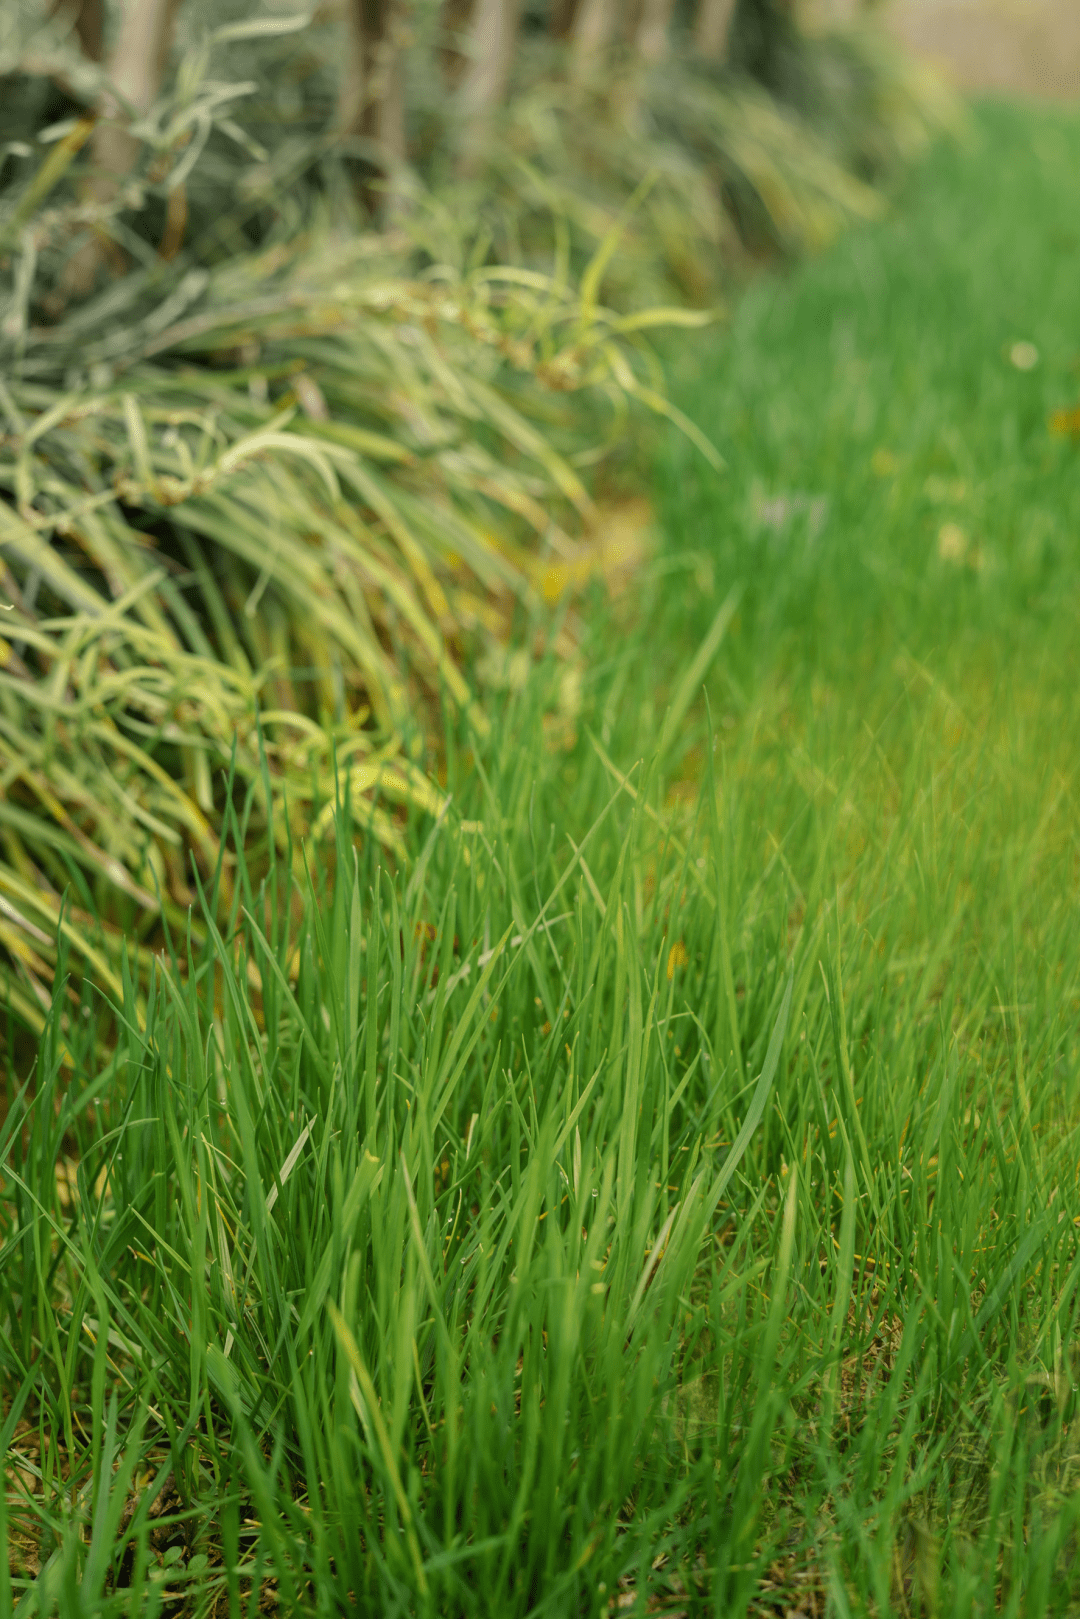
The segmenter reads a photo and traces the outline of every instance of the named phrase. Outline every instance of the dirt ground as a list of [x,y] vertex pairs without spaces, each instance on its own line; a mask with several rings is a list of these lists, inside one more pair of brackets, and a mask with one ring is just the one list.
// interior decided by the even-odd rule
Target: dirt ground
[[1013,93],[1060,100],[1080,100],[1080,0],[888,0],[883,10],[888,26],[909,48],[943,68],[950,79],[964,90]]

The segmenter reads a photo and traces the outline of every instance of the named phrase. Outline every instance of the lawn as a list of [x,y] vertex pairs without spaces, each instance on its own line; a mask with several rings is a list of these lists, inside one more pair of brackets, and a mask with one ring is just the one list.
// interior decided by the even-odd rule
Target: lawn
[[113,1059],[95,1056],[107,1009],[86,989],[62,1037],[58,995],[27,1091],[9,1073],[0,1198],[0,1407],[7,1471],[0,1614],[641,1615],[1079,1613],[1080,930],[1077,926],[1080,613],[1080,118],[1070,110],[981,108],[968,146],[934,151],[882,223],[854,231],[812,264],[756,280],[719,331],[670,349],[675,398],[724,455],[722,474],[675,434],[657,448],[652,547],[612,602],[594,586],[524,633],[487,739],[449,710],[438,759],[449,802],[437,819],[413,810],[399,861],[351,835],[344,802],[333,848],[304,850],[309,880],[246,835],[251,795],[237,794],[229,844],[229,924],[174,938],[148,998],[128,983]]

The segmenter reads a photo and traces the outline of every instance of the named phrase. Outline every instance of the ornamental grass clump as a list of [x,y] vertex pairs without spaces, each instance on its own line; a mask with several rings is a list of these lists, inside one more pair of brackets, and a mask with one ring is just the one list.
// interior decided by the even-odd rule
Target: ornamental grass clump
[[[392,849],[398,843],[391,812],[371,795],[436,810],[439,796],[417,764],[442,700],[459,708],[480,732],[489,724],[460,669],[463,646],[502,634],[515,607],[529,611],[551,557],[574,561],[596,510],[572,463],[556,446],[558,422],[573,423],[567,397],[586,388],[614,401],[642,390],[612,317],[583,307],[568,285],[484,269],[463,283],[448,274],[406,279],[382,237],[264,254],[208,279],[194,310],[160,330],[143,320],[78,350],[97,382],[61,387],[53,374],[69,360],[52,331],[26,343],[25,364],[0,395],[7,426],[0,452],[5,597],[0,743],[6,789],[0,815],[7,856],[0,879],[24,921],[49,931],[72,866],[123,891],[144,915],[187,899],[185,846],[207,867],[217,858],[218,774],[234,758],[239,782],[257,784],[257,821],[286,800],[297,827],[333,795],[334,764],[352,769],[357,821]],[[41,965],[25,949],[20,989],[40,999]],[[557,431],[535,421],[535,406],[551,401]]]
[[698,306],[718,300],[751,259],[819,250],[852,223],[880,217],[886,208],[883,183],[935,139],[960,127],[958,107],[946,89],[867,28],[852,28],[801,43],[799,81],[788,98],[776,96],[750,75],[700,57],[678,32],[666,57],[647,65],[625,51],[583,81],[567,71],[565,58],[544,41],[520,52],[513,94],[480,172],[463,180],[438,158],[449,146],[436,146],[432,166],[436,193],[461,196],[461,212],[484,219],[499,254],[545,260],[554,230],[571,264],[584,264],[616,220],[624,218],[619,247],[605,274],[605,298],[619,309],[674,301]]
[[[533,615],[550,564],[576,565],[599,516],[576,465],[621,438],[632,398],[668,410],[641,355],[638,320],[618,318],[598,305],[599,264],[579,290],[565,272],[436,262],[405,232],[339,231],[314,207],[303,230],[234,259],[188,253],[134,265],[85,302],[64,299],[65,252],[87,221],[70,181],[87,139],[77,123],[7,197],[1,226],[8,283],[0,393],[0,587],[6,607],[0,644],[0,878],[4,992],[21,1019],[38,1028],[47,1005],[62,891],[74,885],[65,923],[75,961],[116,989],[120,939],[178,915],[192,901],[190,856],[205,876],[218,859],[224,771],[231,766],[238,789],[255,788],[247,834],[265,841],[269,826],[325,829],[337,771],[350,771],[355,823],[391,851],[401,848],[395,804],[434,813],[441,799],[423,764],[444,703],[482,734],[489,722],[463,671],[466,657],[500,641],[516,614]],[[187,76],[187,95],[199,118],[207,111]],[[171,156],[195,186],[179,141]]]
[[[568,8],[531,13],[495,77],[485,71],[480,6],[467,39],[449,26],[461,8],[418,5],[411,32],[391,2],[328,14],[178,7],[174,55],[130,52],[134,0],[94,39],[92,6],[44,18],[22,0],[0,22],[0,678],[0,990],[31,1030],[46,1014],[63,890],[72,959],[116,991],[121,938],[177,923],[219,856],[225,772],[254,793],[245,832],[268,860],[270,830],[327,833],[338,774],[349,772],[355,825],[397,855],[405,816],[438,812],[443,798],[431,775],[445,706],[485,732],[485,672],[502,668],[509,635],[550,636],[544,609],[602,562],[608,514],[596,497],[598,463],[612,488],[633,479],[631,405],[674,419],[715,466],[710,442],[667,401],[648,329],[709,320],[684,302],[713,300],[735,231],[756,217],[783,248],[807,246],[881,205],[846,146],[816,131],[808,113],[690,47],[681,11],[646,38],[620,25],[587,63]],[[933,107],[893,73],[909,136],[936,127]],[[847,99],[888,78],[877,67],[847,76]],[[883,104],[851,128],[900,126]]]
[[[731,1475],[713,1476],[681,1385],[710,1376],[722,1342],[707,1324],[708,1300],[760,1312],[744,1245],[762,1210],[739,1180],[782,1074],[785,1033],[813,978],[775,958],[762,975],[742,1047],[753,1088],[729,1084],[717,949],[721,919],[706,840],[691,855],[650,819],[652,781],[614,782],[594,758],[575,839],[539,852],[516,750],[489,738],[405,872],[387,873],[371,840],[357,853],[345,790],[328,844],[312,846],[302,880],[285,854],[263,883],[246,866],[248,790],[225,815],[237,881],[218,928],[218,870],[200,898],[201,931],[174,938],[141,1006],[133,963],[123,958],[116,1051],[101,1063],[91,1036],[103,999],[85,982],[71,1031],[60,982],[41,1040],[33,1103],[19,1095],[0,1131],[0,1296],[0,1373],[33,1367],[5,1408],[19,1482],[0,1509],[16,1591],[47,1613],[53,1594],[77,1587],[88,1613],[140,1613],[156,1594],[192,1613],[277,1592],[286,1612],[530,1613],[547,1592],[576,1611],[665,1544],[693,1557],[701,1501],[726,1495]],[[787,1295],[793,1200],[761,1217],[780,1243],[770,1290]],[[539,743],[540,682],[512,704],[516,734]],[[744,1236],[720,1248],[734,1209],[750,1212]],[[548,806],[561,767],[541,773],[541,804]],[[740,1465],[740,1484],[762,1476],[763,1456]],[[715,1281],[696,1270],[717,1249]],[[643,899],[639,861],[655,878]]]

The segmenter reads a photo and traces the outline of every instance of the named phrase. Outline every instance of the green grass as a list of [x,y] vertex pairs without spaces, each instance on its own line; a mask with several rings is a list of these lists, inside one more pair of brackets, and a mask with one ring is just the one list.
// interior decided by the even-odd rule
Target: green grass
[[[233,916],[179,967],[163,964],[141,1030],[129,991],[111,1066],[93,1058],[102,1004],[56,999],[28,1091],[9,1080],[0,1199],[0,1342],[10,1575],[0,1569],[0,1614],[314,1614],[1054,1614],[1080,1611],[1077,1283],[1080,936],[1076,927],[1078,452],[1046,419],[1078,399],[1080,122],[1066,113],[989,110],[975,149],[935,154],[890,222],[858,233],[815,264],[751,289],[724,335],[686,353],[678,400],[720,445],[730,467],[719,478],[674,440],[659,464],[659,551],[622,605],[589,616],[577,672],[539,658],[483,742],[447,715],[445,816],[410,823],[397,865],[339,823],[336,848],[308,852],[310,884],[296,884],[290,849],[258,892],[244,883],[245,796],[237,795]],[[1018,339],[1041,351],[1034,371],[1008,361]]]

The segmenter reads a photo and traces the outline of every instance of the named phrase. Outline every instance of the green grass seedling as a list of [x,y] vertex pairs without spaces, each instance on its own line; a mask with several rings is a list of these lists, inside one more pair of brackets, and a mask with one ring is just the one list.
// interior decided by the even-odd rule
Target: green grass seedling
[[[301,1615],[589,1615],[1068,1615],[1078,1612],[1080,946],[1076,926],[1076,448],[1047,423],[1076,391],[1065,334],[1080,329],[1080,283],[1046,221],[1079,214],[1080,135],[1069,112],[986,110],[983,149],[936,155],[898,212],[788,277],[752,288],[713,349],[698,343],[678,400],[724,451],[722,478],[672,444],[658,468],[662,555],[646,565],[638,607],[598,605],[580,633],[580,704],[567,709],[563,670],[538,655],[484,739],[449,708],[441,809],[400,818],[392,855],[352,815],[344,771],[332,838],[293,849],[285,822],[244,862],[270,787],[250,766],[227,781],[228,841],[188,925],[174,917],[165,959],[117,955],[112,1004],[66,991],[60,930],[55,990],[29,1085],[8,1078],[0,1137],[0,1423],[6,1467],[0,1614],[245,1616],[276,1606]],[[1008,357],[1019,332],[1039,348],[1039,366],[1020,372]]]

